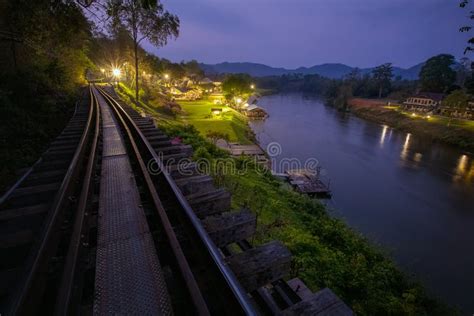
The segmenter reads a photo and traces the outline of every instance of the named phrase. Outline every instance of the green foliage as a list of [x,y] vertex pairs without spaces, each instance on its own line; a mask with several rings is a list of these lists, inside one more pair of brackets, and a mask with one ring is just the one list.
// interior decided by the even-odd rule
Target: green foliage
[[470,96],[466,94],[463,90],[455,90],[443,100],[443,104],[452,107],[463,109],[467,107],[470,100]]
[[[396,266],[382,250],[372,244],[358,233],[347,226],[343,221],[330,216],[322,204],[315,200],[295,192],[276,179],[268,172],[264,172],[245,157],[234,159],[234,164],[214,174],[217,183],[227,188],[232,194],[232,206],[236,209],[244,207],[256,212],[258,221],[257,234],[252,241],[256,245],[276,239],[281,240],[291,251],[293,255],[292,276],[299,276],[314,291],[328,286],[349,305],[357,315],[450,315],[454,312],[429,297],[418,283],[410,281]],[[216,161],[223,155],[214,155],[209,146],[216,147],[209,143],[206,147],[204,138],[191,126],[177,126],[164,129],[170,135],[184,137],[185,142],[192,144],[198,157]]]
[[186,63],[181,63],[181,64],[185,70],[185,72],[186,76],[191,77],[192,77],[199,80],[203,78],[204,76],[204,72],[199,65],[199,64],[196,60],[192,60]]
[[252,91],[250,87],[252,83],[251,77],[247,74],[231,74],[226,77],[222,84],[222,88],[225,94],[231,96],[239,96],[248,93]]
[[378,97],[381,98],[383,93],[383,90],[388,88],[389,90],[390,86],[391,79],[393,76],[393,68],[391,63],[385,63],[385,64],[378,66],[372,71],[372,75],[375,82],[378,86],[379,88],[379,92]]
[[371,120],[381,124],[387,124],[394,128],[444,142],[450,144],[457,146],[470,151],[474,150],[474,122],[465,120],[461,120],[436,116],[432,117],[428,120],[419,118],[414,118],[406,113],[384,108],[377,108],[359,107],[352,109],[355,114],[365,119]]
[[344,110],[347,108],[347,103],[349,99],[353,96],[352,93],[352,89],[351,85],[347,84],[343,84],[345,85],[340,86],[338,91],[337,96],[334,101],[334,105],[339,109]]
[[161,125],[160,127],[164,130],[166,134],[180,138],[184,143],[189,144],[194,148],[195,152],[201,147],[199,155],[205,155],[209,154],[215,158],[223,158],[228,157],[228,153],[220,149],[211,143],[207,141],[201,136],[196,128],[192,125],[171,124],[173,125]]
[[229,141],[230,138],[228,133],[224,133],[219,131],[208,130],[206,134],[206,137],[210,139],[211,139],[214,144],[220,139],[225,139],[223,140]]
[[[468,40],[468,44],[464,51],[464,55],[465,54],[474,50],[474,37],[472,37]],[[472,29],[472,25],[466,25],[461,27],[460,27],[459,31],[465,33],[470,32]],[[467,8],[469,5],[471,1],[469,0],[460,0],[459,6],[462,8]],[[474,18],[474,11],[470,9],[469,14],[469,19],[472,21]]]
[[451,67],[454,63],[454,56],[446,54],[441,54],[431,58],[427,60],[425,64],[422,68],[419,75],[420,79],[420,83],[422,90],[429,92],[446,93],[448,90],[454,83],[456,79],[456,73]]
[[179,18],[165,10],[163,6],[159,1],[143,0],[116,0],[112,1],[108,1],[108,8],[107,12],[111,18],[110,25],[112,29],[116,29],[125,28],[129,33],[133,41],[133,47],[135,70],[135,97],[138,102],[139,99],[139,78],[140,74],[139,67],[139,45],[145,39],[155,46],[160,47],[166,45],[169,39],[176,38],[179,34]]
[[0,153],[1,169],[0,175],[2,188],[18,176],[16,171],[33,163],[46,148],[48,143],[59,133],[72,113],[75,103],[78,99],[78,86],[85,83],[86,69],[92,65],[87,55],[91,39],[90,25],[75,2],[63,1],[52,2],[47,0],[30,1],[20,0],[7,0],[0,3],[0,25],[7,27],[2,34],[9,34],[0,43],[0,58],[2,62],[0,69],[0,135],[2,149]]

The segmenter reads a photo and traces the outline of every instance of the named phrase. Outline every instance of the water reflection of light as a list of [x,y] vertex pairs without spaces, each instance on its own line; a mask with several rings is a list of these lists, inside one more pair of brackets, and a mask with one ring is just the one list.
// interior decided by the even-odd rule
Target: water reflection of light
[[467,182],[469,182],[474,176],[474,164],[472,164],[469,169],[469,160],[468,156],[463,154],[458,160],[458,161],[454,174],[453,179],[454,181],[458,181],[463,179]]
[[380,145],[382,145],[383,146],[387,131],[388,127],[389,126],[385,125],[384,124],[382,134],[380,140]]
[[414,156],[414,161],[418,162],[417,163],[421,162],[422,156],[422,154],[420,153],[416,153]]
[[404,160],[406,159],[408,151],[409,144],[410,142],[411,135],[409,132],[406,136],[406,137],[402,150],[400,157]]

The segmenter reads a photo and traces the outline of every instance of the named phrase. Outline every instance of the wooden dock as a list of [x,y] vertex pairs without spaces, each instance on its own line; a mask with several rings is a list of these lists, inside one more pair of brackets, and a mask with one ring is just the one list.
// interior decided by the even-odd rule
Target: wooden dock
[[294,187],[296,191],[310,195],[313,195],[321,197],[331,197],[331,192],[328,185],[324,184],[320,179],[319,174],[319,168],[316,172],[306,169],[292,169],[285,172],[287,174],[289,183]]
[[231,155],[235,157],[244,156],[250,156],[255,158],[257,163],[271,170],[271,161],[267,157],[264,150],[257,144],[243,145],[236,143],[229,143],[226,141],[221,139],[216,142],[216,146],[224,150],[228,151]]

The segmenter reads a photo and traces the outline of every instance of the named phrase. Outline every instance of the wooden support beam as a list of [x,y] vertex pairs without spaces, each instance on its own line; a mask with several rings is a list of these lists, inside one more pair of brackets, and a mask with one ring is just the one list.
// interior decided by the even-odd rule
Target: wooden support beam
[[335,316],[350,316],[354,315],[351,309],[329,289],[326,288],[314,294],[308,299],[300,302],[290,307],[283,311],[280,315],[284,316],[299,315],[315,315],[324,316],[328,315]]
[[199,194],[185,195],[194,211],[198,217],[203,218],[213,215],[222,213],[230,210],[231,202],[231,197],[230,193],[222,189],[217,189],[213,191],[205,194]]
[[276,241],[271,242],[235,255],[227,258],[226,259],[232,270],[237,277],[244,288],[249,292],[253,291],[265,285],[278,279],[283,278],[290,272],[291,254],[287,248],[280,242]]
[[255,214],[248,210],[244,210],[240,212],[225,213],[220,216],[212,216],[205,218],[202,222],[209,235],[218,247],[222,247],[234,242],[236,242],[250,237],[255,233],[256,225],[256,218]]
[[179,187],[182,193],[185,195],[200,193],[200,194],[208,193],[215,190],[212,177],[205,175],[197,175],[193,177],[188,177],[175,180],[176,183]]

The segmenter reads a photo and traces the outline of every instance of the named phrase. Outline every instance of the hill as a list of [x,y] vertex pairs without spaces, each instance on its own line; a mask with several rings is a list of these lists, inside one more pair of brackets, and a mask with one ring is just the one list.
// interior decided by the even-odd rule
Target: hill
[[[255,77],[276,76],[280,76],[284,74],[293,74],[298,73],[305,74],[318,74],[329,78],[338,79],[348,74],[355,68],[344,64],[336,63],[329,63],[307,67],[300,67],[295,69],[277,68],[262,64],[246,62],[222,62],[224,63],[212,64],[200,64],[201,68],[208,74],[217,73],[246,73]],[[418,79],[418,75],[423,63],[421,63],[407,69],[398,67],[394,67],[393,72],[395,77],[400,75],[403,79],[414,80]],[[373,68],[365,68],[360,70],[363,74],[372,72]]]

